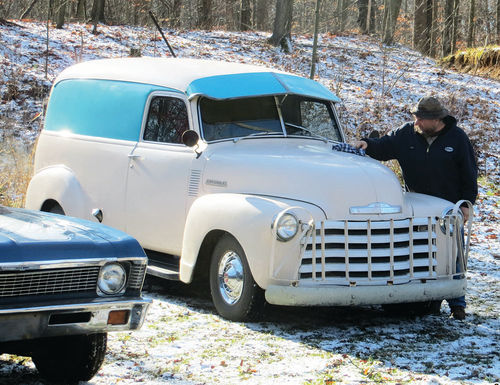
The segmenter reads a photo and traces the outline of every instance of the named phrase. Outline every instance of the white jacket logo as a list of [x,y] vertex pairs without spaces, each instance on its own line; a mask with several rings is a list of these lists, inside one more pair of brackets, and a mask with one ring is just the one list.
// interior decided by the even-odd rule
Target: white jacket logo
[[446,147],[443,149],[447,152],[453,152],[454,150],[454,148],[452,147]]

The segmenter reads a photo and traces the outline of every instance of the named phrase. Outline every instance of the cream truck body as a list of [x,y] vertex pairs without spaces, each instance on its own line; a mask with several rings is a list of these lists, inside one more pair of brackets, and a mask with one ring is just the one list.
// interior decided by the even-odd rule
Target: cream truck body
[[195,278],[208,279],[216,309],[227,318],[238,320],[256,315],[263,300],[277,305],[356,305],[438,301],[463,295],[466,285],[465,273],[467,253],[455,228],[461,225],[457,207],[442,199],[404,191],[393,171],[368,157],[337,150],[345,140],[334,108],[339,99],[319,83],[293,75],[257,66],[201,60],[140,58],[99,60],[81,63],[64,70],[53,84],[43,131],[37,144],[34,175],[27,192],[27,207],[89,219],[123,230],[137,239],[149,255],[148,273],[189,283]]

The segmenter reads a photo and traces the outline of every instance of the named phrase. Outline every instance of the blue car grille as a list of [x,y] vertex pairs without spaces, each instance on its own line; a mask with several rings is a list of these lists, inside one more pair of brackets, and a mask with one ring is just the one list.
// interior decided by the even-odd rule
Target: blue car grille
[[133,265],[130,270],[127,286],[128,288],[135,289],[141,289],[142,287],[146,272],[147,264],[142,264],[144,265]]
[[9,272],[0,272],[0,298],[23,296],[50,295],[54,294],[73,293],[96,292],[97,281],[100,268],[99,266],[91,266],[87,267],[69,268],[31,271]]

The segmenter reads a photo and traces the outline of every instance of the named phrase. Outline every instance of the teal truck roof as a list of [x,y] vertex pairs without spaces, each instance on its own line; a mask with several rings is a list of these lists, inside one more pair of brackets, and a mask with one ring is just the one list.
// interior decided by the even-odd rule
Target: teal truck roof
[[259,96],[295,94],[336,102],[340,101],[338,97],[321,84],[312,80],[291,74],[259,66],[237,63],[231,63],[219,61],[175,58],[158,58],[145,57],[139,58],[104,59],[79,63],[68,68],[61,73],[56,80],[55,84],[67,79],[98,79],[124,81],[154,85],[183,92],[190,98],[201,96],[217,99],[224,99]]

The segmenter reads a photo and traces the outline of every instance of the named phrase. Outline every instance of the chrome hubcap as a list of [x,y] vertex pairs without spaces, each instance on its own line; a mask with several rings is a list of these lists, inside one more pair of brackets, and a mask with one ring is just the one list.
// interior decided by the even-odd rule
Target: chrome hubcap
[[244,281],[243,270],[243,265],[238,254],[233,251],[229,251],[224,254],[219,263],[218,272],[219,290],[225,302],[231,305],[237,302],[240,298],[242,293]]

